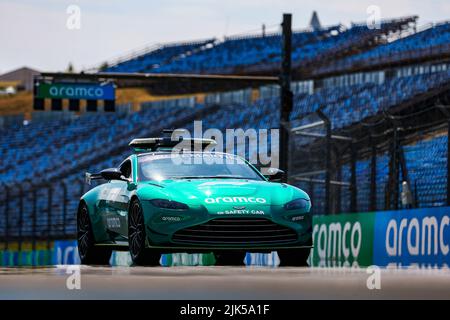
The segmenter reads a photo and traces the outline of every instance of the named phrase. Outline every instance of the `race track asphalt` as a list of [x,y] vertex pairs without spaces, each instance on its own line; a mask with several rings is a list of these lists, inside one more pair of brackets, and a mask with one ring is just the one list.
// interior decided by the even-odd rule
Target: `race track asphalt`
[[[450,299],[450,271],[446,269],[380,269],[379,280],[380,289],[368,289],[367,283],[374,285],[378,284],[372,274],[368,274],[366,269],[319,268],[243,267],[201,266],[191,267],[112,267],[57,266],[33,268],[0,268],[0,299],[178,299],[234,299],[349,299]],[[67,284],[72,288],[79,284],[81,289],[68,289]],[[79,283],[74,275],[80,274]]]

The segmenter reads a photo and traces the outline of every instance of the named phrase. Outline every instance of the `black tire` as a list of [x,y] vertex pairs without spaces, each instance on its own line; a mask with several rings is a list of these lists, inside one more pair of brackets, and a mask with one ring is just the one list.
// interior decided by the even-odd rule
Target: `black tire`
[[138,199],[134,199],[131,203],[129,211],[128,224],[128,233],[129,249],[132,260],[135,265],[160,266],[160,262],[159,264],[161,253],[151,249],[146,248],[146,235],[144,219],[142,212],[142,208],[140,203]]
[[310,253],[311,248],[299,248],[301,249],[296,249],[280,250],[277,252],[280,260],[280,266],[289,266],[302,267],[306,267],[308,266],[307,261],[308,258]]
[[109,261],[111,257],[112,251],[109,247],[100,247],[95,245],[95,241],[91,223],[87,206],[83,201],[79,206],[77,217],[77,234],[78,250],[80,259],[82,264],[89,265],[109,265]]
[[226,251],[222,251],[224,252],[216,252],[214,253],[215,257],[215,265],[226,266],[235,266],[244,265],[244,260],[246,253],[247,252]]

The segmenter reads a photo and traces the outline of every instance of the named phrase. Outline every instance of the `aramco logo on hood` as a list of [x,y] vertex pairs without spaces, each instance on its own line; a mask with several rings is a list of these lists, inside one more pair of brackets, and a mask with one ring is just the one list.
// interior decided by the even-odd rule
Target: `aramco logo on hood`
[[209,204],[228,203],[255,203],[264,204],[267,202],[266,199],[257,197],[218,197],[214,198],[205,198],[205,202]]

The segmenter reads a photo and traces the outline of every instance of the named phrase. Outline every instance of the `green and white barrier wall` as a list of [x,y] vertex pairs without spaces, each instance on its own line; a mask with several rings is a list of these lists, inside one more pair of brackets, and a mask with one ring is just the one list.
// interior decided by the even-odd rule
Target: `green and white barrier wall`
[[313,266],[332,266],[341,267],[378,265],[379,266],[408,266],[415,265],[425,267],[448,267],[450,263],[450,207],[388,211],[320,216],[314,218],[313,234],[314,250],[311,258]]

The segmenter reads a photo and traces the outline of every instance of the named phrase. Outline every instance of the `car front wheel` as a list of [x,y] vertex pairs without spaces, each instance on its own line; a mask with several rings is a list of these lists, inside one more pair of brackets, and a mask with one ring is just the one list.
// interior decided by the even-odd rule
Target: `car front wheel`
[[141,205],[138,199],[134,199],[130,206],[128,222],[128,231],[129,249],[132,260],[135,265],[139,265],[158,266],[161,254],[157,251],[150,249],[146,248],[146,234],[145,227],[144,218]]
[[95,245],[95,241],[87,206],[83,201],[79,207],[77,217],[77,234],[78,250],[80,259],[82,264],[89,265],[108,265],[111,257],[112,251],[109,247],[100,247]]

